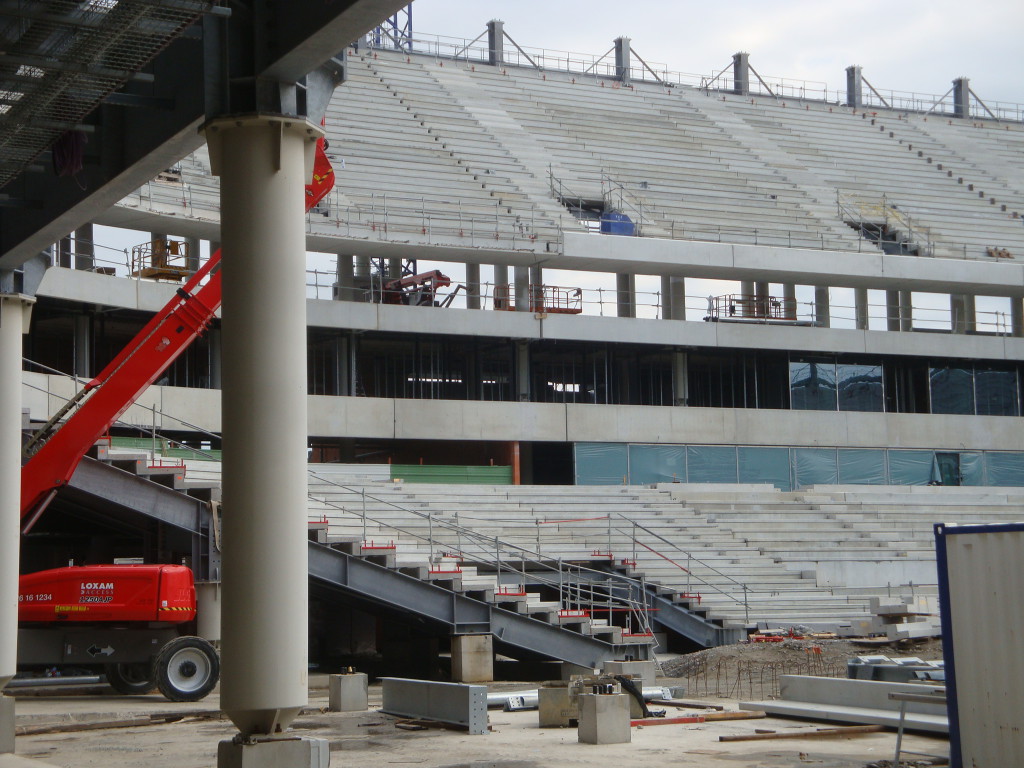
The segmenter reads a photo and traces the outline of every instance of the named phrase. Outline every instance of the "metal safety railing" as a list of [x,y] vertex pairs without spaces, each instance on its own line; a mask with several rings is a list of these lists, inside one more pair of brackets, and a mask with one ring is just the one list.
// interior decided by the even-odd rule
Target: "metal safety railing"
[[771,296],[736,294],[708,297],[708,312],[707,319],[716,320],[791,321],[797,321],[797,301],[793,298],[782,298]]

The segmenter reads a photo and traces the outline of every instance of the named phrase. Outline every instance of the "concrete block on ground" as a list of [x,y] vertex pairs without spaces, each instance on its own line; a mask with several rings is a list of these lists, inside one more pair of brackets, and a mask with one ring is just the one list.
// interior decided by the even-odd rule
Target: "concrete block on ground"
[[547,686],[539,689],[538,694],[538,701],[539,727],[543,728],[554,727],[569,727],[579,719],[579,712],[575,697],[570,697],[570,688],[563,686]]
[[578,697],[579,703],[579,716],[578,739],[579,743],[596,744],[606,744],[627,743],[631,742],[630,715],[630,696],[626,694],[582,694]]
[[[889,692],[914,693],[929,693],[936,690],[945,690],[940,687],[910,683],[895,683],[837,678],[829,678],[801,675],[781,675],[780,680],[780,693],[783,700],[827,705],[838,704],[848,707],[868,708],[880,710],[899,711],[900,702],[888,700]],[[907,703],[907,712],[941,716],[946,716],[946,704],[912,703]]]
[[15,749],[15,700],[11,697],[0,694],[0,755],[14,753]]
[[365,711],[368,707],[368,676],[364,673],[349,673],[329,675],[329,710],[333,712],[344,712]]
[[452,676],[454,681],[465,683],[492,682],[494,678],[494,663],[493,642],[491,634],[481,634],[479,635],[457,635],[452,637]]
[[217,768],[328,768],[330,763],[329,742],[324,739],[302,738],[282,738],[257,741],[250,744],[240,744],[230,740],[221,741],[218,746]]
[[652,687],[656,685],[657,665],[655,661],[608,661],[604,663],[603,674],[607,676],[630,675],[639,687]]

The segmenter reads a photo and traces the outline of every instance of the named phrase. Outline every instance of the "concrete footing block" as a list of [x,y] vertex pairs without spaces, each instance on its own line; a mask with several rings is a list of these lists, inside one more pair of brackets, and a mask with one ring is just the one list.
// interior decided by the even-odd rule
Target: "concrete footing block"
[[368,707],[368,676],[364,673],[348,673],[348,674],[329,675],[329,711],[336,712],[344,712],[365,711]]
[[494,678],[494,656],[492,635],[457,635],[452,638],[452,677],[454,681],[464,683],[472,683],[491,682]]
[[13,754],[15,750],[15,700],[11,697],[0,694],[0,755],[9,754]]
[[579,718],[578,743],[597,744],[631,743],[629,694],[583,694],[578,697],[579,705]]
[[249,743],[238,743],[232,740],[221,741],[218,746],[217,768],[328,768],[330,763],[329,743],[326,739],[303,738],[279,738],[262,740]]

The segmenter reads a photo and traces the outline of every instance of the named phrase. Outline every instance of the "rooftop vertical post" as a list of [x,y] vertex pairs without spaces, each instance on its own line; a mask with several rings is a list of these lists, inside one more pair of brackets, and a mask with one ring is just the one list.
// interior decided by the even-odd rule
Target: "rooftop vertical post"
[[969,78],[965,77],[958,77],[953,82],[954,110],[954,117],[961,118],[966,118],[970,116],[970,97]]
[[504,63],[504,22],[500,20],[495,19],[487,22],[488,50],[488,64],[495,66],[502,66]]
[[631,59],[631,39],[627,37],[621,36],[614,40],[615,62],[615,77],[624,84],[630,83]]
[[852,65],[846,68],[846,106],[858,109],[863,106],[863,89],[862,68],[858,65]]
[[749,53],[743,52],[738,52],[733,55],[733,93],[740,95],[749,95],[750,91],[749,68]]

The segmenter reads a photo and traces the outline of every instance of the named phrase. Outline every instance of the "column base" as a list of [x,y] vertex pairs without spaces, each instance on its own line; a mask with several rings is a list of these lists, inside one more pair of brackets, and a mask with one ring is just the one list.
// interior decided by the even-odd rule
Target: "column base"
[[452,638],[452,679],[457,682],[468,683],[490,682],[494,680],[493,663],[494,656],[492,635],[457,635]]
[[595,744],[631,743],[630,708],[630,696],[626,694],[583,694],[578,697],[579,703],[579,714],[578,743]]
[[282,738],[259,740],[249,743],[238,743],[232,740],[221,741],[218,746],[217,764],[218,768],[328,768],[330,761],[329,742],[324,739],[302,738]]
[[11,697],[0,694],[0,755],[13,754],[15,750],[15,700]]
[[329,711],[340,712],[367,711],[368,706],[368,676],[364,673],[350,673],[346,674],[329,675]]

